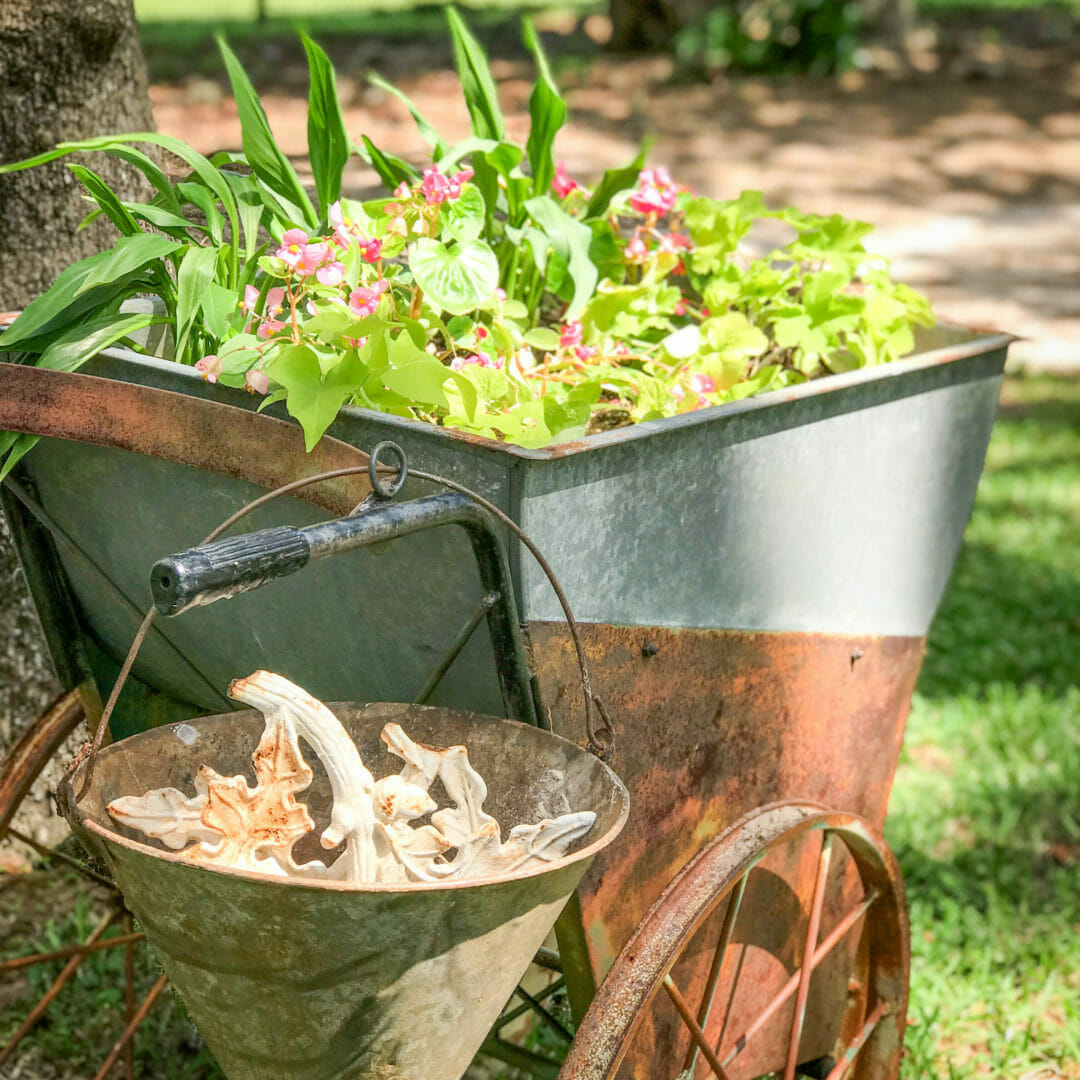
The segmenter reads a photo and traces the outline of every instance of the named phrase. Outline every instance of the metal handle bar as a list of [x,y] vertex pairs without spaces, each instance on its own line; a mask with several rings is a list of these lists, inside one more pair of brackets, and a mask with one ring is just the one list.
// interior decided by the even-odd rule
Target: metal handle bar
[[306,527],[276,527],[221,540],[163,558],[151,570],[151,588],[157,612],[168,617],[245,592],[302,569],[308,563],[341,552],[400,538],[426,529],[453,524],[464,528],[471,542],[481,578],[503,702],[509,716],[537,726],[539,720],[520,626],[517,619],[508,562],[492,516],[464,494],[444,493],[400,503],[379,502],[351,516]]

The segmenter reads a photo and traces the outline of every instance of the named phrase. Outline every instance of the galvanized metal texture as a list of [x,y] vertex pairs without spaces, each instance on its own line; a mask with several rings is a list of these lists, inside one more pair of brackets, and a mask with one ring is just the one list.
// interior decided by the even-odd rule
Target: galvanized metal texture
[[[165,969],[230,1080],[458,1080],[592,858],[617,835],[627,815],[627,792],[607,766],[574,745],[531,726],[421,706],[344,704],[333,707],[377,772],[383,759],[398,767],[378,739],[382,726],[393,720],[421,742],[440,745],[466,744],[473,763],[490,784],[486,807],[506,826],[575,809],[592,809],[599,817],[583,847],[545,868],[471,882],[363,887],[285,882],[255,873],[227,873],[196,866],[131,838],[103,809],[111,799],[166,785],[189,789],[198,765],[208,760],[222,773],[248,773],[248,759],[264,725],[258,713],[242,712],[159,728],[106,747],[99,758],[90,795],[79,805],[77,827],[92,846],[102,852]],[[316,780],[304,794],[317,826],[301,859],[318,853],[317,837],[328,819],[330,786],[315,762]]]
[[[631,816],[620,841],[599,858],[580,888],[584,924],[595,971],[605,972],[653,903],[694,852],[751,809],[782,799],[797,798],[862,815],[879,827],[883,820],[908,710],[924,649],[923,639],[685,630],[581,625],[595,690],[606,701],[617,728],[612,767],[625,779],[631,794]],[[574,655],[561,624],[534,624],[529,628],[533,663],[556,733],[577,731],[572,686]]]
[[[735,917],[736,927],[711,1010],[703,1019],[704,1033],[729,1080],[746,1080],[782,1068],[793,1017],[792,1000],[772,1015],[773,1029],[759,1028],[740,1051],[740,1036],[770,996],[770,984],[794,972],[788,986],[798,983],[805,956],[792,954],[811,914],[808,893],[793,891],[787,916],[776,919],[771,944],[747,939],[740,927],[772,882],[789,885],[783,870],[801,861],[800,851],[816,864],[826,836],[845,853],[852,890],[873,898],[858,922],[846,921],[853,940],[835,972],[813,971],[811,1001],[818,1014],[807,1024],[797,1056],[799,1062],[830,1056],[860,1040],[867,1014],[879,1020],[869,1033],[852,1076],[860,1080],[892,1080],[897,1074],[906,1013],[909,946],[903,891],[898,866],[877,831],[857,817],[806,804],[778,803],[745,815],[704,848],[665,890],[616,962],[579,1030],[560,1076],[561,1080],[674,1079],[691,1038],[684,1021],[659,994],[666,978],[696,1012],[727,902],[747,877],[749,890]],[[701,1057],[683,1075],[701,1078],[715,1075]],[[846,984],[854,961],[862,992],[853,1000]],[[827,913],[823,925],[832,928],[839,920]]]

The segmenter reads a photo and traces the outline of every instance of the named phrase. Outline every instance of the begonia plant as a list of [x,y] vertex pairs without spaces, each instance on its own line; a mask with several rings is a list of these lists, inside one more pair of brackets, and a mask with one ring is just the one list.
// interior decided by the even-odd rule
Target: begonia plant
[[[453,8],[448,20],[472,135],[450,146],[401,91],[373,75],[372,80],[404,101],[429,149],[430,163],[419,167],[377,148],[365,134],[355,146],[346,131],[330,62],[318,44],[303,36],[310,72],[308,135],[314,199],[274,140],[265,112],[244,70],[224,41],[219,42],[242,124],[242,152],[204,156],[177,139],[152,132],[66,142],[34,159],[0,167],[1,174],[83,151],[107,151],[142,171],[154,192],[145,202],[123,201],[86,165],[71,164],[98,216],[108,217],[120,235],[112,248],[74,264],[0,336],[0,351],[44,367],[73,371],[109,345],[142,349],[133,335],[156,323],[171,330],[172,360],[195,367],[209,383],[246,388],[266,405],[278,402],[301,424],[310,450],[345,405],[359,406],[535,448],[601,430],[691,412],[836,372],[894,360],[914,348],[913,325],[933,323],[927,301],[891,278],[886,261],[865,251],[866,223],[766,206],[759,191],[723,201],[695,194],[641,155],[588,186],[555,158],[554,141],[568,114],[535,33],[526,21],[525,38],[539,72],[529,100],[531,129],[524,147],[509,139],[485,53]],[[386,196],[362,202],[342,196],[342,173],[352,153],[361,154],[388,188]],[[757,255],[746,246],[751,229],[767,218],[788,231],[787,243]],[[0,477],[34,444],[33,436],[0,433]],[[183,176],[169,176],[138,144],[156,145],[184,163]],[[125,300],[156,296],[156,313],[124,311]]]

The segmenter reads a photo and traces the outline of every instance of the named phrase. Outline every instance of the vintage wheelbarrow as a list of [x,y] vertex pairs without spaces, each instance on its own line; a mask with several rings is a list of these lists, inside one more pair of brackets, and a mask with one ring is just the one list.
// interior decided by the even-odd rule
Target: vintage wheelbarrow
[[[563,1067],[567,1077],[827,1075],[894,1076],[898,1068],[906,1002],[907,940],[899,874],[878,833],[925,633],[959,545],[992,422],[1006,338],[955,333],[924,356],[790,395],[548,451],[521,451],[356,410],[308,457],[290,424],[201,398],[207,391],[183,369],[123,353],[98,358],[91,377],[5,366],[0,373],[0,427],[48,435],[3,496],[64,684],[83,688],[93,713],[97,683],[108,688],[141,610],[146,570],[162,552],[182,547],[255,492],[323,470],[356,468],[366,457],[356,449],[392,434],[421,466],[474,486],[511,519],[538,533],[583,620],[584,647],[617,738],[610,760],[632,792],[631,820],[622,837],[598,857],[557,926],[561,970],[578,1033]],[[491,661],[491,643],[446,628],[476,626],[490,610],[482,582],[447,529],[401,539],[389,550],[350,556],[152,631],[114,718],[116,734],[220,708],[222,687],[237,673],[304,655],[297,677],[324,698],[412,699],[506,714],[498,682],[478,675]],[[560,609],[515,542],[508,554],[535,679],[539,717],[573,734],[575,652]],[[82,714],[70,697],[32,728],[6,764],[1,823]],[[296,493],[324,510],[347,515],[370,491],[353,473]],[[498,1024],[484,1049],[541,1076],[555,1077],[559,1065],[498,1038]],[[338,608],[342,596],[361,596],[378,617],[318,621],[280,613]],[[291,499],[252,523],[310,525],[313,512]],[[437,640],[461,654],[433,693],[428,675],[439,670]],[[417,470],[403,493],[413,498],[440,490]],[[649,558],[632,557],[629,529],[637,520]],[[537,995],[521,990],[521,1008],[547,1012]],[[743,579],[754,557],[765,569],[751,584]],[[668,534],[676,519],[689,541]],[[784,466],[763,475],[771,454]],[[848,532],[851,551],[833,542]]]

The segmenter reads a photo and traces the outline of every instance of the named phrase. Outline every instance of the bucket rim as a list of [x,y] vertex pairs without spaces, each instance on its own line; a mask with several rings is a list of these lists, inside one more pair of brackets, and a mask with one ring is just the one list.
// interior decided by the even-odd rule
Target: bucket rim
[[[61,784],[61,805],[69,805],[72,823],[93,834],[99,839],[142,855],[148,855],[187,869],[250,881],[327,892],[373,894],[407,894],[449,891],[496,885],[539,877],[593,858],[620,834],[627,822],[630,810],[629,792],[619,775],[605,762],[574,742],[546,729],[507,718],[438,706],[408,704],[408,708],[439,713],[452,713],[500,726],[512,725],[560,742],[593,759],[612,784],[612,793],[619,803],[618,816],[604,832],[585,846],[550,862],[502,874],[440,882],[376,882],[359,884],[283,877],[250,870],[209,866],[183,857],[183,852],[160,849],[107,828],[88,816],[75,800],[75,784],[84,772],[85,762]],[[258,709],[247,709],[223,714],[210,714],[137,732],[102,748],[98,754],[99,761],[136,741],[207,720],[237,720],[244,717],[263,717]],[[356,709],[368,709],[380,706],[401,706],[406,703],[386,702],[345,702],[325,702],[332,709],[343,706]]]

